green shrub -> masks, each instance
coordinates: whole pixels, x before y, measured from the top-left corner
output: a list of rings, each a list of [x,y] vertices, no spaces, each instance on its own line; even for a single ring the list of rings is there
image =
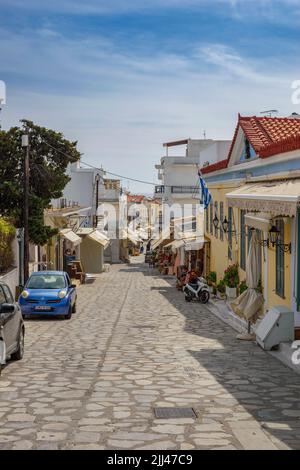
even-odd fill
[[[245,280],[241,281],[241,282],[239,286],[239,293],[240,295],[248,289],[248,287],[246,283],[246,280]]]
[[[217,291],[223,294],[226,292],[226,287],[224,281],[225,280],[220,280],[220,281],[217,285]]]
[[[217,275],[215,271],[211,271],[208,275],[207,277],[207,281],[208,285],[211,285],[216,283],[217,279]]]
[[[6,272],[13,263],[14,262],[12,248],[11,244],[16,232],[15,228],[9,222],[2,218],[0,218],[0,273]]]

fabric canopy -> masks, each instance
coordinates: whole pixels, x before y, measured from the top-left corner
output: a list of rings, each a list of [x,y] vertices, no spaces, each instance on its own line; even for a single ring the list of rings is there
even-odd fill
[[[249,183],[234,191],[226,194],[229,206],[251,211],[260,211],[263,207],[263,211],[270,213],[274,216],[285,216],[292,217],[296,215],[300,196],[300,179],[291,179],[293,180],[263,182],[259,183]]]
[[[245,214],[245,224],[256,229],[258,229],[264,232],[268,232],[271,227],[271,219],[270,214],[262,212],[257,212],[259,213],[249,213]]]
[[[204,240],[200,241],[200,239],[196,238],[192,241],[188,241],[186,242],[184,247],[185,251],[197,251],[202,249],[204,245]]]
[[[80,244],[82,240],[76,233],[74,233],[72,229],[66,228],[68,229],[63,229],[59,231],[59,232],[61,236],[69,241],[75,246]]]
[[[233,310],[238,314],[242,315],[246,320],[250,321],[260,310],[263,305],[264,301],[263,295],[256,290],[259,283],[259,260],[258,251],[259,247],[256,233],[253,231],[252,233],[249,251],[246,264],[246,283],[248,287],[238,298],[231,303]]]
[[[94,230],[94,231],[89,234],[88,233],[88,238],[91,239],[101,245],[105,249],[108,247],[109,243],[109,239],[103,234],[99,231],[98,230]]]

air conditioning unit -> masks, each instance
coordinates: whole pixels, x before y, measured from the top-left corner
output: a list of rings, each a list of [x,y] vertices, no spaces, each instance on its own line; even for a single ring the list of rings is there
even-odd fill
[[[268,311],[256,330],[256,342],[265,350],[270,350],[281,343],[286,342],[294,341],[294,313],[285,307],[281,306],[275,306]]]

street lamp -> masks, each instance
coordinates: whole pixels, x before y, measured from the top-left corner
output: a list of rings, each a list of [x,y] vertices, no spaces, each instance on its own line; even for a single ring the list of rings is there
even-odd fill
[[[279,239],[280,233],[280,232],[274,224],[269,231],[269,240],[272,245],[272,247],[277,247],[283,252],[290,252],[291,254],[291,243],[286,243],[288,244],[282,243],[283,242]]]
[[[274,224],[269,231],[269,239],[273,247],[277,244],[279,237],[280,232],[279,231]]]

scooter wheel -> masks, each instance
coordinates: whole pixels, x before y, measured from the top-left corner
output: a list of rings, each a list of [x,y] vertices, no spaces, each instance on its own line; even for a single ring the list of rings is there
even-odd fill
[[[192,298],[188,295],[185,296],[185,301],[187,302],[191,302],[192,300]]]
[[[210,295],[208,291],[202,291],[200,295],[200,299],[201,303],[205,304],[208,303],[209,299],[210,299]]]

